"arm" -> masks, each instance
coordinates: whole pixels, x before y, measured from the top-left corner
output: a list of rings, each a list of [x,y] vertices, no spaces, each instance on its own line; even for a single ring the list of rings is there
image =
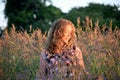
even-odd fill
[[[81,50],[77,47],[76,46],[77,55],[76,56],[78,59],[78,63],[82,69],[83,69],[86,74],[90,74],[86,71],[84,62],[83,57]]]
[[[83,56],[81,50],[77,47],[76,46],[77,55],[76,56],[78,59],[78,63],[80,66],[81,67],[84,69],[85,69],[84,61],[83,60]]]
[[[37,80],[41,80],[42,79],[42,80],[48,80],[46,78],[45,70],[46,70],[46,62],[44,58],[45,58],[45,54],[43,52],[40,54],[40,64],[39,64],[39,72],[38,72],[38,77],[37,77]],[[40,78],[42,78],[40,79]]]

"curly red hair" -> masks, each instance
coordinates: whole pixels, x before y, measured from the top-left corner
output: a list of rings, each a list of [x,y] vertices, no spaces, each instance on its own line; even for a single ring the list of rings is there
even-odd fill
[[[45,50],[46,50],[50,53],[54,53],[52,54],[57,53],[61,53],[63,49],[70,47],[74,44],[76,35],[75,32],[75,28],[74,24],[70,21],[66,19],[59,19],[57,20],[52,24],[50,29],[48,33],[48,35],[45,46]],[[62,41],[62,37],[64,33],[65,27],[63,27],[67,25],[68,25],[73,28],[72,29],[70,36],[71,34],[71,37],[69,41],[67,41],[69,42],[65,44],[63,40]]]

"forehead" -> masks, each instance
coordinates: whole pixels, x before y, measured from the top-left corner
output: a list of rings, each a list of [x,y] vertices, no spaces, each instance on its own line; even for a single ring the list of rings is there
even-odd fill
[[[72,31],[73,29],[72,25],[64,25],[66,26],[62,26],[61,29],[60,27],[61,31],[67,31],[65,32],[69,31]]]

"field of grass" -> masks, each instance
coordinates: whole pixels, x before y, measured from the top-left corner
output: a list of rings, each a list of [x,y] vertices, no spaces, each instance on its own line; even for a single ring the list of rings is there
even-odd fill
[[[78,19],[78,21],[77,30],[76,28],[77,39],[77,43],[80,48],[82,51],[85,63],[86,68],[91,75],[89,79],[90,80],[120,80],[120,29],[116,28],[113,31],[112,28],[112,22],[110,22],[109,29],[106,30],[106,25],[99,26],[98,22],[96,22],[94,26],[91,21],[92,20],[90,20],[86,18],[86,21],[84,26],[81,26],[81,25]],[[43,47],[44,42],[46,38],[45,34],[42,34],[40,29],[36,30],[29,34],[26,32],[18,32],[16,31],[14,25],[9,34],[7,30],[5,30],[3,36],[0,37],[0,80],[34,80],[34,78],[38,69],[39,65],[39,56]]]

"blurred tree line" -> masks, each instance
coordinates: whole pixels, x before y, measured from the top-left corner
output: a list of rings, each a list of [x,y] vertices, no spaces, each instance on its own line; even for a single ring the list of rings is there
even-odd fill
[[[5,4],[5,6],[4,13],[6,18],[8,18],[8,22],[7,24],[9,30],[12,26],[13,23],[16,27],[16,30],[18,30],[22,31],[27,30],[29,33],[29,26],[32,25],[32,29],[36,29],[39,28],[44,32],[48,30],[50,26],[53,21],[59,18],[65,18],[71,20],[76,26],[77,22],[76,20],[79,16],[81,22],[86,19],[84,18],[87,16],[89,16],[92,20],[94,22],[98,20],[99,20],[100,24],[99,22],[100,25],[104,24],[109,25],[110,20],[112,20],[114,26],[118,26],[120,29],[120,11],[118,6],[114,5],[115,6],[101,4],[91,3],[89,3],[89,5],[85,7],[72,8],[68,13],[64,13],[58,8],[52,5],[52,0],[3,0]],[[46,4],[49,3],[49,5]]]
[[[50,0],[4,0],[5,4],[5,8],[4,13],[5,13],[5,17],[8,18],[8,28],[12,28],[11,27],[13,23],[15,25],[17,30],[21,30],[22,31],[26,30],[28,31],[29,29],[29,27],[31,24],[33,29],[39,28],[44,32],[46,30],[48,30],[50,24],[53,20],[58,18],[62,15],[62,11],[58,8],[57,8],[54,6],[52,4]],[[48,1],[50,4],[48,7],[46,4]]]
[[[68,18],[76,24],[77,24],[76,21],[77,23],[76,18],[79,17],[80,17],[81,23],[81,25],[84,25],[85,20],[86,16],[90,16],[89,17],[92,21],[94,23],[97,21],[99,21],[99,25],[102,26],[104,24],[108,26],[108,28],[111,20],[112,22],[113,28],[113,30],[116,26],[120,28],[120,13],[119,6],[113,5],[115,6],[101,4],[93,3],[89,3],[89,5],[85,7],[72,8],[66,16]]]

